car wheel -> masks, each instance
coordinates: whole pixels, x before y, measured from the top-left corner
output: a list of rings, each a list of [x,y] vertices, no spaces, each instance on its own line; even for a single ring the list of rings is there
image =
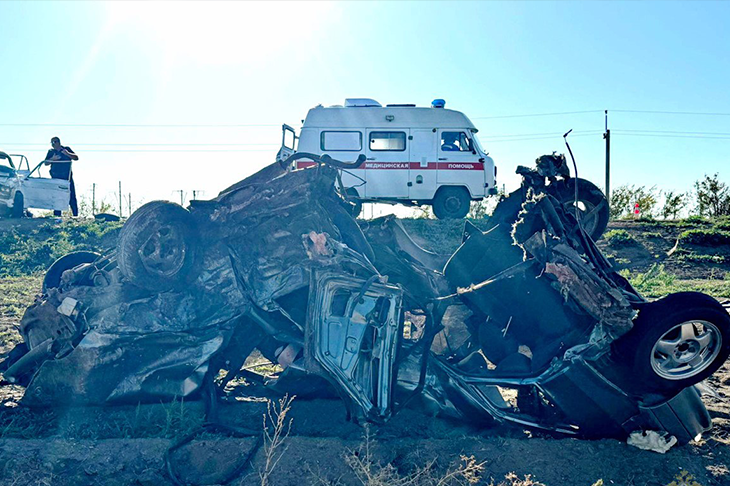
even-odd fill
[[[602,235],[606,228],[608,223],[610,214],[608,202],[602,191],[592,183],[583,179],[569,179],[566,184],[560,195],[560,201],[565,211],[575,215],[575,207],[577,207],[580,213],[582,226],[586,233],[595,241]],[[575,191],[576,183],[578,190],[578,201],[575,200]]]
[[[63,272],[82,264],[94,262],[100,255],[97,253],[89,251],[77,251],[65,255],[55,261],[48,269],[44,277],[42,288],[44,294],[49,288],[58,288],[61,284],[61,279]]]
[[[16,190],[13,201],[13,206],[12,210],[11,217],[15,218],[19,218],[23,217],[24,213],[24,197],[22,193]]]
[[[465,217],[468,213],[471,199],[467,190],[462,187],[455,187],[447,186],[439,189],[432,203],[434,214],[438,219],[460,219]]]
[[[713,299],[701,294],[686,293],[674,295],[648,305],[640,311],[632,330],[616,342],[618,354],[630,368],[631,380],[638,392],[671,392],[680,390],[704,380],[720,368],[730,354],[730,317],[723,307]]]
[[[144,205],[132,214],[121,229],[117,249],[117,261],[120,271],[125,278],[139,287],[161,291],[179,288],[185,285],[195,262],[198,239],[191,215],[187,210],[176,204],[165,201],[154,201]]]

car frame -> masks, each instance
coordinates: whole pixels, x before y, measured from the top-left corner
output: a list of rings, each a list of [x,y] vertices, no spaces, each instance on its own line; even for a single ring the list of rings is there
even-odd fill
[[[228,188],[211,201],[193,201],[188,209],[162,200],[146,204],[131,216],[122,229],[116,251],[99,257],[92,254],[55,263],[42,298],[29,308],[20,324],[25,344],[4,374],[8,380],[29,385],[23,400],[32,405],[102,404],[192,396],[210,382],[220,394],[236,376],[252,377],[241,366],[254,349],[284,369],[267,387],[317,397],[325,387],[338,393],[353,420],[383,422],[403,407],[411,406],[476,423],[507,422],[534,429],[575,436],[624,438],[636,430],[664,430],[686,443],[708,429],[711,420],[694,385],[717,370],[730,354],[730,315],[717,301],[701,293],[678,293],[650,303],[610,266],[582,225],[582,210],[551,195],[551,178],[569,180],[558,155],[539,157],[536,169],[520,168],[524,185],[499,205],[486,232],[466,222],[461,246],[450,256],[433,254],[417,246],[394,217],[356,222],[347,210],[349,203],[338,188],[338,171],[350,165],[313,154],[295,154],[319,161],[317,166],[288,172],[292,159],[275,164]]]

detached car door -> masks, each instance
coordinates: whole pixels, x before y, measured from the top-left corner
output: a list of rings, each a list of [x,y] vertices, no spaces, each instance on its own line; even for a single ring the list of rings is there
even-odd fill
[[[55,210],[65,210],[69,208],[70,188],[70,183],[68,180],[37,177],[38,172],[34,171],[31,175],[22,179],[20,189],[24,198],[24,207],[29,208]]]

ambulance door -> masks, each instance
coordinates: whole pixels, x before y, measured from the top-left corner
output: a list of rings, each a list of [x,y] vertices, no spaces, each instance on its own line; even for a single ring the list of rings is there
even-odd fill
[[[365,170],[366,174],[365,195],[368,198],[408,199],[409,166],[408,129],[391,129],[369,128],[367,132],[367,137]]]
[[[432,129],[410,129],[410,160],[409,183],[409,199],[414,200],[428,200],[432,199],[437,188],[437,133]]]
[[[474,148],[466,130],[460,129],[440,129],[438,143],[438,185],[456,185],[466,187],[473,197],[481,197],[485,196],[484,177],[484,166]]]

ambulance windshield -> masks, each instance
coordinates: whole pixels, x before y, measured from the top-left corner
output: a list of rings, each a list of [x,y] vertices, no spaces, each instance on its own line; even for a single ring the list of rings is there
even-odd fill
[[[476,134],[477,133],[472,133],[472,137],[473,143],[478,153],[482,154],[486,154],[486,153],[481,144]]]

